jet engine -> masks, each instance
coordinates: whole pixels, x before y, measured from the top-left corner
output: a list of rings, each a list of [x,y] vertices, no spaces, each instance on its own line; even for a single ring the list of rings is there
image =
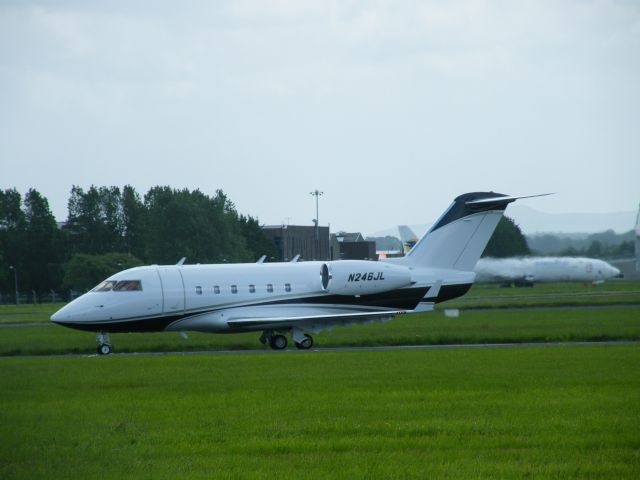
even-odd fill
[[[389,291],[411,285],[411,274],[409,269],[401,266],[380,262],[353,260],[345,260],[322,263],[320,276],[322,290],[328,293],[338,295],[366,295]]]

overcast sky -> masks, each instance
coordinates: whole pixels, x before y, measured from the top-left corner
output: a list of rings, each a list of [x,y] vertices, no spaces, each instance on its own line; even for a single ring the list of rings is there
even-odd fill
[[[57,219],[64,220],[71,185],[133,185],[142,194],[155,185],[226,192],[241,212],[257,216],[262,223],[310,224],[316,213],[311,190],[320,188],[320,222],[333,228],[369,233],[399,224],[432,222],[457,194],[488,189],[509,194],[559,192],[555,196],[524,201],[528,206],[547,212],[598,212],[635,210],[640,200],[640,1],[452,1],[386,2],[281,0],[277,1],[88,2],[78,1],[37,2],[0,0],[0,188],[37,189],[46,196]]]

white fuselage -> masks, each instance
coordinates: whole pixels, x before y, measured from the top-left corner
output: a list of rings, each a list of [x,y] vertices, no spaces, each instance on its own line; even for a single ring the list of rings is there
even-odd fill
[[[414,269],[402,266],[369,261],[339,261],[330,262],[268,263],[136,267],[109,277],[105,283],[139,282],[141,289],[132,291],[113,289],[88,292],[61,309],[51,318],[54,322],[75,328],[96,331],[200,331],[221,333],[265,329],[261,319],[283,318],[282,326],[291,326],[298,320],[317,328],[335,316],[377,312],[412,311],[436,280],[444,283],[444,290],[440,295],[440,300],[463,294],[473,281],[473,273],[466,272]],[[285,321],[291,317],[291,325]]]

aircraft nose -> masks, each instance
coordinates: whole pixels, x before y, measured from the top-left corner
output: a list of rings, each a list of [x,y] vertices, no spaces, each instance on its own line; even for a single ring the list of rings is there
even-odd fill
[[[75,316],[75,308],[71,307],[69,303],[57,311],[50,317],[50,321],[55,323],[68,322],[73,321]]]
[[[62,311],[64,309],[61,309],[57,311],[50,317],[50,321],[56,323],[63,321],[65,316]]]

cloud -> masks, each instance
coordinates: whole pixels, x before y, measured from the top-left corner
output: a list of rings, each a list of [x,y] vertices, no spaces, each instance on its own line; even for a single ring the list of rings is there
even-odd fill
[[[402,179],[404,190],[427,190],[435,198],[453,196],[468,188],[503,188],[507,193],[536,185],[555,191],[566,182],[568,201],[580,202],[580,190],[600,188],[603,178],[608,183],[602,201],[623,210],[638,191],[632,179],[640,174],[637,164],[640,99],[640,8],[636,2],[594,1],[527,1],[514,3],[462,0],[449,2],[333,1],[245,1],[225,2],[187,1],[178,6],[172,2],[82,2],[3,3],[0,7],[0,157],[4,182],[29,181],[14,165],[29,164],[45,185],[54,176],[40,175],[53,159],[67,161],[73,178],[56,178],[57,182],[103,181],[94,164],[112,163],[123,169],[110,177],[145,184],[153,180],[199,184],[205,175],[212,185],[234,188],[234,201],[263,216],[277,207],[256,199],[242,174],[272,181],[272,189],[286,196],[291,187],[286,174],[311,168],[303,191],[329,184],[364,199],[368,186],[388,176]],[[369,197],[381,219],[396,212],[383,197]],[[422,205],[407,206],[407,223],[423,221]],[[581,185],[569,185],[576,171],[585,172]],[[344,214],[339,197],[334,218]],[[276,221],[295,212],[279,212]],[[567,205],[564,210],[584,207]]]

